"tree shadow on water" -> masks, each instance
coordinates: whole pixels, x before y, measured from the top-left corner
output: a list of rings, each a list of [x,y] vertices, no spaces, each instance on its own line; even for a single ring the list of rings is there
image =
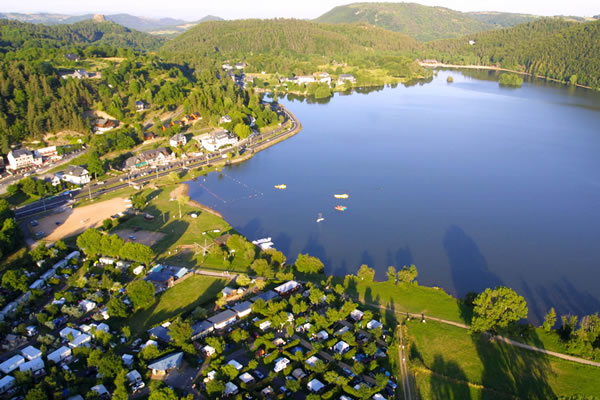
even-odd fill
[[[448,257],[456,295],[461,297],[472,291],[481,292],[487,288],[491,288],[502,285],[502,281],[488,269],[488,263],[474,240],[470,237],[458,226],[452,225],[447,230],[444,236],[443,244]]]

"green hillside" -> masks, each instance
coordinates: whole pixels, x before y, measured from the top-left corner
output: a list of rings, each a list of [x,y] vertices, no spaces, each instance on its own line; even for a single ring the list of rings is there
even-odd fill
[[[224,56],[256,54],[291,55],[305,56],[310,55],[331,56],[342,55],[355,52],[394,51],[417,49],[418,44],[415,40],[405,35],[368,25],[345,25],[321,24],[292,19],[276,19],[272,20],[245,20],[206,22],[191,29],[165,44],[163,50],[169,53],[179,53],[183,56],[194,56],[218,53]]]
[[[47,26],[49,25],[24,23],[13,20],[0,20],[0,51],[11,51],[19,49],[25,46],[29,48],[61,48],[75,45],[79,46],[102,45],[138,50],[155,50],[162,44],[163,40],[148,34],[132,30],[112,22],[97,22],[90,20],[83,21],[72,24],[57,25]]]
[[[468,34],[494,29],[495,25],[481,21],[467,14],[441,7],[429,7],[414,3],[355,3],[347,5],[336,7],[318,18],[314,21],[326,23],[366,23],[409,35],[421,41],[426,41],[438,39],[459,37]]]
[[[443,40],[426,44],[428,50],[423,52],[423,58],[434,58],[448,63],[493,65],[578,84],[600,88],[600,21],[584,23],[570,22],[563,19],[545,18],[511,28],[480,33],[460,39]],[[475,45],[469,45],[467,38],[475,40]]]

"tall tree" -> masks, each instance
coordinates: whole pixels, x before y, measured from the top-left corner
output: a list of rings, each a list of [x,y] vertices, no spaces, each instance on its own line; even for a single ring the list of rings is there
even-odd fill
[[[554,307],[552,307],[545,316],[543,324],[543,328],[546,332],[550,332],[556,323],[557,319],[556,311],[555,311]]]
[[[480,332],[489,331],[494,332],[499,328],[505,328],[510,324],[527,317],[528,311],[526,302],[524,298],[511,289],[506,287],[498,287],[494,289],[487,289],[478,296],[474,301],[474,313],[472,321],[472,327],[473,331]]]
[[[313,257],[307,254],[299,254],[296,260],[295,265],[296,268],[299,272],[309,274],[316,274],[322,272],[324,268],[324,265],[321,260],[316,257]]]
[[[364,265],[361,265],[357,273],[357,277],[362,281],[367,282],[373,282],[375,274],[375,271],[367,265],[363,264]]]
[[[145,308],[151,306],[154,302],[155,289],[153,284],[144,280],[136,280],[127,285],[127,292],[130,299],[135,309],[141,308]]]

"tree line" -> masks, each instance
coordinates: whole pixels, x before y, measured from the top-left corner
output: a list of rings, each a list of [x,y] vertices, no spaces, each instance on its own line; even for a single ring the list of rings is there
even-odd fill
[[[155,255],[154,251],[148,246],[138,243],[130,242],[126,242],[117,235],[104,234],[96,229],[90,228],[77,237],[77,246],[83,250],[88,255],[93,257],[98,256],[119,257],[127,260],[139,262],[148,265],[154,259]]]

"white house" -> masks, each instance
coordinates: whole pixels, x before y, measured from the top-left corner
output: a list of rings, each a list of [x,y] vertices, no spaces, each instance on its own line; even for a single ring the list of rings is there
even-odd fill
[[[296,290],[300,289],[302,286],[297,282],[293,280],[292,280],[278,286],[273,289],[276,292],[280,295],[285,295],[291,293]]]
[[[238,303],[234,305],[231,309],[237,313],[238,318],[242,318],[245,317],[250,314],[252,310],[251,309],[252,305],[253,304],[248,301],[243,301],[245,302]]]
[[[78,185],[86,184],[90,182],[90,176],[88,171],[81,166],[73,165],[69,165],[64,172],[57,173],[56,178],[62,181],[67,182]]]
[[[324,384],[317,379],[316,378],[308,382],[307,387],[310,391],[314,393],[318,393],[320,391],[324,388]]]
[[[133,364],[134,360],[134,356],[130,354],[123,354],[121,358],[122,358],[123,363],[126,367],[130,367]]]
[[[80,335],[75,338],[70,342],[67,344],[72,348],[76,348],[82,346],[86,347],[90,345],[91,341],[91,336],[85,333]]]
[[[99,260],[100,263],[106,265],[113,265],[115,261],[115,259],[108,257],[100,257]]]
[[[319,358],[313,355],[314,356],[312,356],[306,360],[305,361],[306,364],[312,367],[316,367],[315,366],[318,361],[322,361]]]
[[[353,75],[349,74],[341,74],[339,76],[337,84],[339,85],[343,85],[346,82],[356,83],[356,79]]]
[[[238,393],[238,386],[231,382],[227,382],[225,386],[225,388],[224,392],[225,396],[232,396]]]
[[[358,309],[354,309],[350,314],[350,317],[356,321],[361,321],[365,313]]]
[[[185,135],[181,133],[178,133],[171,137],[169,142],[172,147],[182,146],[186,144],[187,140]]]
[[[9,375],[7,375],[0,379],[0,394],[2,394],[14,387],[15,383],[15,378]]]
[[[26,167],[31,166],[38,166],[42,164],[43,160],[41,157],[36,157],[34,153],[27,149],[19,149],[8,152],[7,158],[9,163],[9,169],[15,170]]]
[[[138,382],[142,381],[142,377],[140,373],[136,370],[131,370],[133,371],[129,371],[126,375],[126,379],[127,378],[130,384],[134,384]]]
[[[238,362],[234,358],[227,363],[227,365],[232,365],[239,371],[243,369],[243,365]]]
[[[334,351],[341,355],[342,354],[343,354],[350,349],[350,346],[344,341],[339,341],[333,348]]]
[[[245,372],[239,376],[240,381],[246,384],[248,384],[254,381],[254,377],[252,375],[247,372]]]
[[[63,339],[67,339],[69,335],[70,333],[74,339],[75,338],[80,335],[81,335],[81,332],[80,331],[69,327],[65,327],[59,332],[59,336]]]
[[[202,349],[207,357],[209,357],[215,354],[216,351],[212,346],[208,345],[207,345],[202,348]]]
[[[0,369],[4,374],[8,374],[15,370],[22,364],[26,361],[25,360],[22,356],[18,355],[16,355],[8,359],[1,364],[0,365]]]
[[[237,317],[237,313],[231,310],[227,310],[215,315],[207,320],[213,324],[216,330],[224,328],[232,324],[236,321]]]
[[[19,368],[21,372],[31,371],[33,373],[40,370],[44,369],[45,365],[43,359],[40,357],[31,360],[20,365]]]
[[[297,76],[297,83],[301,85],[304,84],[308,84],[316,82],[316,80],[314,76],[310,75],[300,75],[302,76]]]
[[[21,350],[21,354],[28,360],[30,361],[34,359],[38,358],[42,356],[42,352],[38,349],[30,345]]]
[[[283,370],[289,365],[290,361],[289,359],[282,357],[281,357],[276,360],[275,365],[273,370],[277,373]]]
[[[209,151],[215,151],[224,146],[230,145],[234,145],[238,143],[238,137],[235,135],[225,130],[221,131],[215,132],[209,134],[203,135],[201,139],[201,143],[203,147]]]
[[[329,337],[329,333],[324,330],[320,330],[316,335],[316,339],[320,341],[324,341],[328,339]]]
[[[58,364],[59,363],[70,356],[71,356],[72,352],[71,349],[65,346],[62,346],[62,347],[51,353],[47,356],[48,360]]]
[[[90,312],[91,311],[97,307],[97,305],[95,302],[84,299],[79,303],[79,307],[81,308],[84,313]]]
[[[319,72],[321,73],[316,73],[316,78],[319,83],[325,83],[330,86],[331,84],[331,76],[326,72]]]
[[[109,397],[110,399],[110,393],[103,384],[99,384],[99,385],[94,386],[90,389],[93,391],[97,392],[100,396],[101,398],[104,397]]]
[[[48,160],[46,159],[58,160],[62,158],[63,157],[59,156],[58,151],[56,146],[49,146],[47,147],[41,148],[34,150],[34,157],[37,157],[42,158],[43,161]]]
[[[268,320],[261,322],[258,327],[262,331],[264,331],[271,327],[271,322]]]
[[[372,320],[367,323],[367,329],[371,329],[370,330],[379,328],[383,326],[379,321],[375,320]]]
[[[219,121],[220,124],[226,123],[230,123],[232,122],[232,118],[228,115],[225,115],[221,117]]]

